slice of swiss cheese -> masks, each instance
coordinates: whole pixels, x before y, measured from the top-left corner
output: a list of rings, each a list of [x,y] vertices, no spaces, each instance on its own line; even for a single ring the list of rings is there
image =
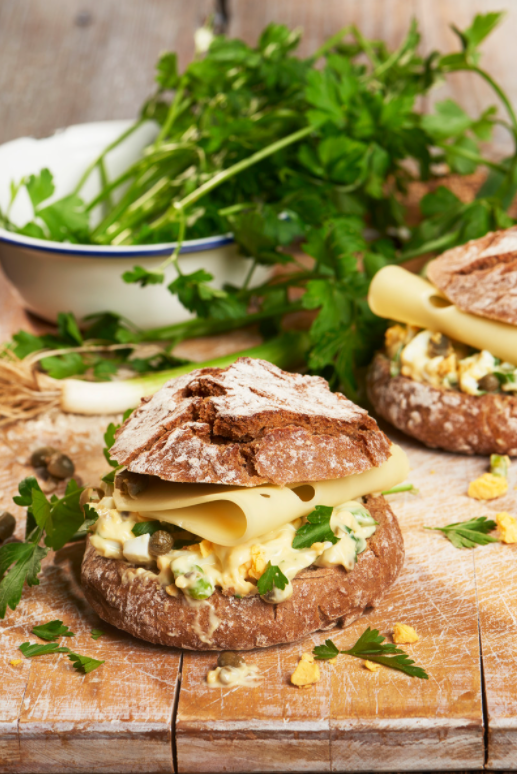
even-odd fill
[[[517,327],[502,322],[486,319],[461,311],[430,283],[400,267],[388,266],[380,270],[372,280],[368,296],[368,302],[372,311],[380,317],[393,320],[445,334],[451,338],[481,350],[487,350],[493,355],[512,364],[517,364]]]
[[[115,505],[119,511],[139,512],[143,517],[168,522],[220,545],[234,546],[264,534],[312,511],[316,505],[334,506],[364,495],[389,489],[405,479],[409,471],[409,464],[403,449],[392,444],[390,457],[380,466],[361,473],[339,479],[290,485],[285,487],[270,485],[249,488],[201,484],[187,484],[167,482],[155,479],[142,495],[133,499],[115,489],[114,495]]]

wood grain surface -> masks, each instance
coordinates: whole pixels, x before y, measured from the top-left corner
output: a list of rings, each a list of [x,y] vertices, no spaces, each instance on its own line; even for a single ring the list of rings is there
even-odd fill
[[[0,772],[24,774],[70,772],[172,772],[176,750],[178,772],[425,771],[483,769],[486,753],[491,769],[517,770],[516,739],[517,696],[515,547],[498,544],[469,551],[458,551],[439,534],[423,530],[424,525],[436,526],[489,512],[517,511],[514,470],[508,497],[486,505],[467,498],[467,483],[486,468],[486,460],[432,452],[391,432],[391,436],[405,446],[411,461],[411,479],[421,493],[393,496],[392,503],[403,529],[407,555],[405,569],[393,589],[378,608],[346,630],[334,630],[331,635],[342,649],[352,644],[368,624],[389,637],[396,621],[415,626],[422,640],[407,649],[431,678],[424,682],[386,669],[372,675],[359,660],[342,656],[336,665],[322,664],[322,681],[307,690],[296,689],[288,680],[302,652],[322,642],[328,634],[313,635],[304,642],[250,654],[247,659],[259,666],[263,682],[255,689],[213,689],[205,684],[206,672],[216,664],[214,654],[180,653],[139,642],[99,621],[85,603],[78,581],[81,546],[69,546],[46,560],[41,585],[26,591],[17,612],[9,612],[1,628],[0,653],[5,690],[0,692]],[[68,417],[56,414],[3,430],[0,447],[0,506],[17,512],[11,501],[18,481],[31,472],[27,458],[34,447],[49,442],[69,451],[82,481],[93,481],[103,469],[102,432],[111,417]],[[73,646],[78,652],[106,660],[104,665],[88,676],[77,675],[64,654],[10,664],[21,642],[35,639],[30,632],[35,623],[59,617],[76,633]],[[0,281],[0,299],[7,323],[32,324],[16,306],[16,298]],[[488,750],[485,746],[479,641],[484,671]],[[94,643],[89,634],[93,627],[103,628],[107,635]],[[214,342],[197,343],[197,357]],[[22,537],[24,516],[19,511],[18,537]],[[228,347],[230,343],[218,340],[217,347]]]
[[[0,143],[22,136],[45,136],[62,127],[82,122],[133,117],[153,89],[154,66],[160,53],[166,50],[177,50],[181,68],[190,60],[194,52],[193,33],[214,9],[213,0],[48,0],[1,0],[0,12]],[[435,49],[447,52],[457,48],[457,40],[450,28],[452,22],[460,28],[468,25],[476,13],[506,9],[508,18],[483,46],[483,64],[502,85],[513,104],[517,103],[517,79],[513,62],[514,37],[517,26],[517,4],[511,0],[328,0],[324,3],[302,0],[229,0],[230,22],[228,33],[254,44],[261,29],[272,20],[303,29],[304,35],[300,50],[301,55],[309,55],[329,36],[345,25],[354,23],[368,36],[385,39],[391,47],[398,45],[406,33],[412,16],[419,20],[423,54]],[[473,74],[454,74],[447,84],[433,91],[432,102],[451,96],[475,115],[495,101],[489,87]],[[499,155],[509,151],[511,143],[501,126],[495,133],[494,154]]]
[[[443,514],[446,506],[447,522],[462,519],[465,506],[465,482],[481,462],[429,452],[400,438],[411,460],[411,481],[420,488],[420,495],[396,495],[390,499],[403,529],[407,562],[400,578],[381,606],[346,629],[311,636],[304,642],[254,653],[248,660],[258,665],[264,680],[261,686],[246,691],[209,688],[205,682],[206,672],[215,665],[214,655],[185,653],[176,727],[179,771],[196,773],[207,771],[418,771],[484,767],[484,750],[477,604],[473,552],[459,552],[439,534],[424,531],[422,526],[444,524]],[[342,656],[336,665],[321,665],[322,681],[307,691],[298,689],[288,682],[301,654],[330,636],[342,650],[353,645],[368,624],[389,638],[396,622],[408,623],[418,630],[422,641],[407,648],[417,663],[429,671],[430,681],[416,680],[386,669],[374,674],[366,671],[361,660]]]
[[[429,673],[430,681],[420,681],[386,669],[369,674],[358,659],[342,656],[336,665],[321,665],[322,681],[308,690],[298,690],[288,682],[300,655],[330,634],[315,635],[303,642],[250,654],[248,660],[259,665],[263,683],[255,689],[209,689],[203,679],[216,662],[213,655],[185,654],[140,642],[102,623],[87,607],[77,580],[81,546],[69,546],[47,559],[40,586],[27,590],[17,612],[9,612],[0,629],[0,773],[11,774],[75,772],[220,772],[413,771],[482,769],[517,771],[517,547],[496,544],[471,551],[458,551],[440,535],[422,528],[505,510],[517,514],[516,473],[512,470],[508,497],[482,505],[465,496],[468,482],[485,469],[486,461],[433,452],[405,441],[412,467],[411,478],[421,493],[391,498],[403,529],[408,560],[400,580],[378,608],[346,630],[330,633],[340,647],[350,646],[368,624],[389,636],[395,621],[415,625],[422,639],[407,649]],[[0,11],[0,143],[23,135],[44,136],[60,127],[80,122],[133,116],[152,88],[154,63],[161,50],[177,49],[182,67],[193,54],[193,33],[213,7],[209,0],[81,0],[1,0]],[[423,51],[451,49],[456,43],[448,25],[465,26],[476,12],[507,9],[509,18],[484,46],[484,62],[517,104],[517,79],[513,65],[517,6],[509,0],[332,0],[324,4],[301,0],[232,0],[229,33],[253,42],[266,22],[277,21],[305,28],[301,53],[307,54],[341,26],[355,22],[366,35],[382,37],[398,45],[413,15],[420,21]],[[102,430],[110,419],[55,416],[4,430],[0,438],[0,506],[20,516],[17,535],[22,538],[24,516],[11,502],[18,481],[29,472],[27,456],[35,446],[50,442],[70,452],[84,481],[89,481],[102,470]],[[86,677],[75,673],[65,654],[11,663],[36,622],[60,617],[76,634],[73,647],[79,652],[106,660],[104,665]],[[475,114],[493,101],[487,87],[473,76],[459,75],[432,94],[432,102],[450,95]],[[0,276],[0,341],[17,328],[34,326]],[[219,351],[243,347],[247,334],[237,342],[218,339]],[[503,130],[496,135],[495,154],[509,150]],[[200,342],[190,352],[197,360],[212,342]],[[89,635],[95,626],[107,633],[96,642]]]

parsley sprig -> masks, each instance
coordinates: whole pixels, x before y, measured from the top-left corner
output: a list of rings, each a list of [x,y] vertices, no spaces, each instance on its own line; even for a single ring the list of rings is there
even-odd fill
[[[31,658],[49,654],[66,653],[68,658],[73,664],[74,669],[84,674],[89,673],[105,663],[105,661],[96,659],[78,654],[72,651],[67,646],[60,646],[56,643],[49,643],[42,645],[41,644],[25,642],[20,645],[19,649],[26,658]]]
[[[368,627],[353,647],[347,650],[339,650],[332,640],[327,639],[324,645],[316,646],[313,650],[314,657],[321,660],[326,660],[334,658],[341,654],[349,655],[381,664],[387,667],[401,671],[410,676],[425,679],[429,679],[425,670],[414,665],[414,661],[402,650],[392,643],[384,642],[385,638],[375,629]]]
[[[19,483],[19,495],[13,498],[16,504],[27,507],[28,519],[35,525],[24,542],[12,542],[0,547],[0,619],[4,618],[8,607],[14,611],[21,599],[25,582],[29,586],[39,585],[38,575],[41,570],[41,563],[48,553],[49,549],[59,550],[76,535],[78,531],[86,522],[93,524],[97,518],[95,510],[89,505],[81,506],[80,497],[83,490],[73,479],[68,482],[64,496],[60,498],[53,494],[49,500],[41,490],[35,477],[29,477]],[[39,545],[43,538],[45,546]]]
[[[441,531],[456,548],[473,548],[479,545],[485,545],[499,541],[486,533],[496,529],[496,522],[488,517],[483,516],[460,522],[452,523],[443,527],[423,527],[429,530]]]
[[[283,591],[289,582],[288,578],[283,573],[279,567],[275,565],[271,565],[271,562],[269,561],[265,570],[261,577],[258,579],[257,584],[258,590],[260,595],[264,595],[271,591],[274,586]]]
[[[336,544],[339,540],[330,527],[330,520],[333,512],[333,508],[329,506],[316,505],[314,511],[307,516],[307,523],[301,526],[297,531],[293,540],[292,547],[296,549],[309,548],[316,542],[323,542],[327,541]]]
[[[40,638],[51,641],[63,636],[72,637],[76,635],[60,620],[56,619],[46,623],[38,625],[33,627],[32,632],[34,634]]]

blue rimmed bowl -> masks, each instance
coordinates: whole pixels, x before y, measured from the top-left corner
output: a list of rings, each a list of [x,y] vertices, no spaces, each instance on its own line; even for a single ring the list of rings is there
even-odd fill
[[[0,262],[6,275],[16,290],[26,308],[46,320],[54,321],[59,311],[72,311],[79,319],[95,312],[114,311],[128,318],[142,328],[157,327],[183,321],[191,317],[178,300],[167,291],[167,286],[177,275],[173,266],[167,267],[164,285],[151,285],[145,288],[124,283],[120,276],[137,264],[152,270],[175,249],[175,243],[132,246],[99,246],[70,244],[30,238],[0,228]],[[0,208],[5,212],[9,203],[11,181],[18,182],[23,176],[35,173],[46,167],[53,173],[56,190],[53,198],[60,198],[73,190],[87,166],[132,123],[128,121],[108,121],[72,126],[45,139],[21,138],[0,146]],[[231,233],[184,242],[179,259],[184,272],[188,273],[204,268],[214,276],[214,285],[220,289],[226,282],[237,284],[243,281],[250,267],[250,260],[239,255]],[[106,157],[107,176],[111,179],[121,174],[156,136],[156,125],[149,123],[143,125]],[[21,226],[32,218],[32,209],[26,191],[22,188],[10,212],[10,220]],[[94,171],[80,193],[87,202],[100,190],[100,179]],[[254,275],[254,283],[260,283],[266,279],[268,271],[259,266]],[[92,213],[93,223],[100,218],[100,211]]]

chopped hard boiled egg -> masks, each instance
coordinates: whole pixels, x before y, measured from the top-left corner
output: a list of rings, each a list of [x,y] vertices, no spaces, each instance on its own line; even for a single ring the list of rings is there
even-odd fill
[[[393,636],[393,642],[397,644],[411,644],[419,641],[419,637],[415,629],[409,625],[405,624],[397,623],[394,625]]]
[[[517,519],[506,512],[502,512],[497,514],[496,515],[496,523],[501,537],[500,538],[501,542],[508,544],[513,544],[517,543]]]
[[[123,547],[122,551],[125,559],[130,562],[136,564],[151,564],[154,560],[154,559],[149,552],[149,542],[151,537],[149,533],[144,534],[125,541]]]
[[[315,660],[312,654],[307,652],[302,654],[301,658],[294,672],[291,676],[291,683],[299,687],[307,687],[314,684],[320,680],[320,672],[318,663]]]
[[[368,670],[372,672],[376,672],[380,670],[380,665],[365,659],[364,663],[364,667]]]
[[[471,395],[479,395],[483,392],[479,387],[479,381],[485,376],[494,372],[496,365],[496,359],[488,351],[484,350],[479,353],[463,359],[458,363],[459,375],[459,384],[462,391]]]
[[[506,478],[502,476],[497,476],[490,473],[485,473],[470,483],[468,489],[468,496],[477,500],[490,500],[495,499],[505,494],[508,489],[508,483]]]
[[[10,659],[10,664],[13,666],[17,666],[22,663],[22,659],[12,659],[11,661]]]

